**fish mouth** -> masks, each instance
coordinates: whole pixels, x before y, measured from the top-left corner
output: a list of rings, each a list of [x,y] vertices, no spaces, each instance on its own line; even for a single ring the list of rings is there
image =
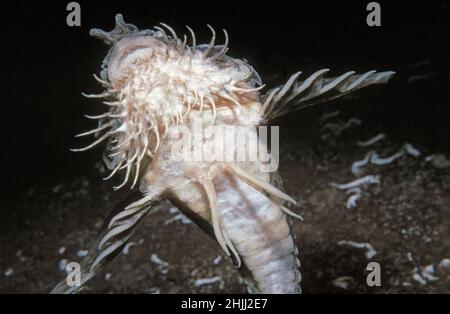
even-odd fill
[[[163,48],[164,44],[160,40],[150,36],[126,36],[115,44],[112,50],[111,55],[108,61],[107,68],[108,79],[112,83],[113,87],[118,88],[123,84],[123,79],[127,69],[137,61],[150,58],[155,51],[155,50]]]

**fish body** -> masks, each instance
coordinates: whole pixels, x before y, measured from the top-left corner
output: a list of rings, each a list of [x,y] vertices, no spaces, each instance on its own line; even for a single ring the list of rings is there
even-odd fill
[[[228,56],[228,33],[224,30],[224,45],[215,45],[216,31],[208,25],[212,33],[210,44],[198,45],[194,31],[188,27],[192,43],[188,45],[186,35],[182,41],[171,27],[162,23],[150,30],[140,30],[134,25],[125,23],[121,15],[116,15],[116,28],[109,32],[98,29],[91,29],[91,35],[101,39],[111,47],[103,62],[100,77],[94,76],[105,89],[101,94],[84,96],[102,99],[109,109],[104,115],[86,117],[99,121],[97,128],[77,135],[81,137],[94,134],[97,138],[91,145],[73,151],[84,151],[107,141],[104,160],[111,173],[106,179],[122,174],[123,180],[115,189],[130,186],[133,191],[140,191],[142,198],[128,205],[107,221],[106,227],[82,264],[82,284],[86,282],[123,248],[138,224],[159,200],[169,200],[217,241],[222,250],[230,257],[243,276],[250,292],[263,293],[300,293],[300,262],[287,216],[302,218],[289,209],[289,204],[296,204],[295,200],[284,192],[277,171],[277,161],[273,153],[269,153],[266,139],[261,136],[262,127],[281,115],[347,94],[369,85],[386,82],[394,73],[370,71],[359,75],[352,71],[335,78],[325,78],[328,69],[319,70],[303,81],[299,79],[301,72],[294,73],[284,85],[261,92],[264,87],[258,74],[246,61]],[[70,293],[78,290],[62,281],[53,291]]]

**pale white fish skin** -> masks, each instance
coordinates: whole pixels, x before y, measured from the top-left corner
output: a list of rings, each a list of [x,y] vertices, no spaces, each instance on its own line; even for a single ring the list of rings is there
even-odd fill
[[[265,196],[239,180],[234,181],[223,179],[222,188],[218,188],[218,195],[224,226],[239,254],[243,259],[246,266],[251,272],[258,288],[261,293],[288,294],[301,293],[300,285],[301,277],[299,270],[299,262],[296,256],[297,251],[284,213]]]

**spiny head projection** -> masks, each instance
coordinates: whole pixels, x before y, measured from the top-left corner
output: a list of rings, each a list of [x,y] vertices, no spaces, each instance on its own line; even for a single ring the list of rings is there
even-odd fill
[[[188,27],[192,45],[188,45],[186,35],[180,40],[174,30],[169,26],[163,23],[152,30],[139,30],[136,26],[124,22],[122,16],[118,13],[114,30],[107,32],[97,29],[92,29],[90,35],[101,39],[111,47],[102,65],[101,78],[94,76],[106,89],[101,95],[84,95],[90,98],[104,98],[104,102],[110,109],[107,113],[97,116],[86,116],[92,119],[99,119],[99,126],[94,130],[77,135],[80,136],[96,134],[97,140],[89,146],[73,151],[82,151],[87,150],[109,139],[104,158],[106,164],[111,171],[108,179],[121,170],[126,173],[124,180],[116,189],[123,187],[133,177],[132,188],[138,183],[142,168],[150,161],[158,150],[162,139],[172,125],[182,124],[190,119],[190,113],[194,111],[211,111],[214,123],[217,111],[226,106],[238,111],[250,100],[257,97],[257,91],[262,88],[260,79],[252,67],[240,60],[232,58],[226,55],[228,48],[228,34],[224,29],[225,45],[215,46],[216,33],[212,27],[208,25],[213,34],[209,45],[197,45],[194,31]]]

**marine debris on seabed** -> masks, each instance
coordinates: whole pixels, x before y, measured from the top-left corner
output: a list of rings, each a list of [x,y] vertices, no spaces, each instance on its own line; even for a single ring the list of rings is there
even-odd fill
[[[348,245],[355,248],[362,249],[366,249],[366,253],[365,254],[367,259],[370,259],[377,255],[378,253],[373,247],[370,243],[362,243],[351,241],[350,241],[343,240],[338,242],[338,245]]]

